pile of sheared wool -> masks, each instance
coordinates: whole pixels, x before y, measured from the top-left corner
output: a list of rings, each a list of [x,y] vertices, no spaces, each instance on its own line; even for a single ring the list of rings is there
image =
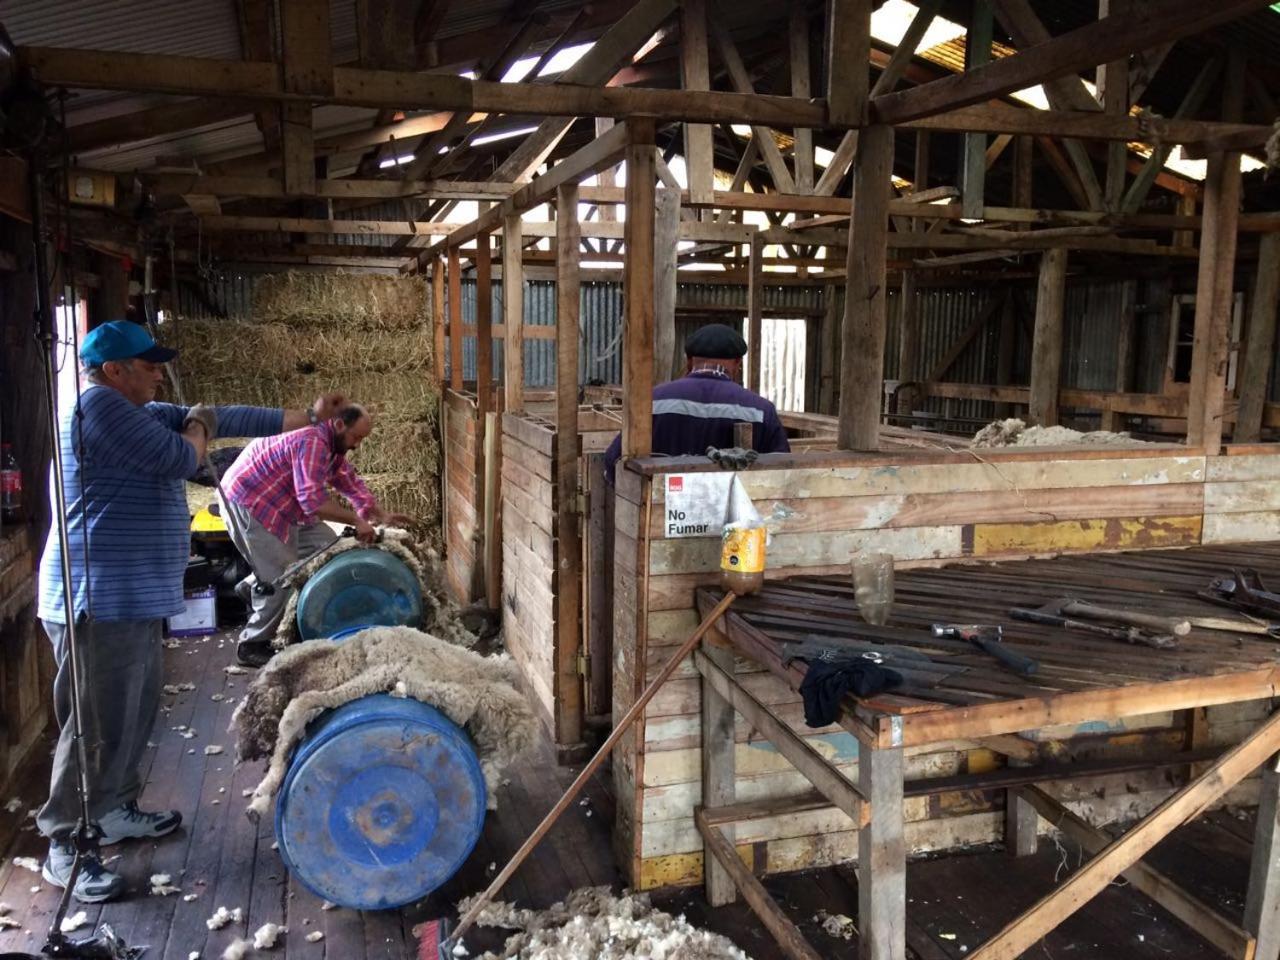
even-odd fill
[[[637,960],[751,960],[747,955],[723,936],[691,926],[683,916],[676,917],[651,907],[647,895],[626,893],[616,897],[604,886],[574,890],[565,900],[544,911],[523,910],[502,902],[489,905],[479,915],[478,925],[521,930],[508,940],[501,954],[485,953],[480,960]],[[470,901],[459,903],[459,913],[467,911]]]
[[[1084,432],[1058,425],[1045,427],[1041,426],[1028,426],[1022,419],[1012,418],[993,422],[976,432],[971,445],[976,448],[1016,446],[1062,446],[1076,444],[1104,444],[1145,445],[1147,441],[1135,440],[1127,432],[1095,431]]]

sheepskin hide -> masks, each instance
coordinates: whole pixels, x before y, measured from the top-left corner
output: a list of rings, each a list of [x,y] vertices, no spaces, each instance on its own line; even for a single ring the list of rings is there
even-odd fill
[[[259,673],[233,714],[231,730],[236,734],[238,761],[271,757],[266,773],[254,792],[247,812],[254,819],[266,812],[287,771],[291,751],[304,734],[307,724],[326,710],[375,693],[411,697],[438,709],[470,734],[486,778],[490,808],[496,807],[495,796],[501,771],[535,740],[536,722],[530,705],[516,687],[517,666],[504,654],[484,657],[467,649],[409,627],[372,627],[338,642],[322,639],[295,644],[277,654]]]
[[[383,528],[381,540],[373,544],[362,544],[353,537],[342,537],[332,547],[298,569],[281,587],[292,589],[272,644],[277,649],[283,649],[297,640],[297,603],[302,586],[320,569],[335,557],[350,550],[373,548],[390,553],[406,564],[419,583],[423,602],[423,619],[420,626],[432,634],[468,648],[476,643],[476,637],[462,625],[457,607],[445,592],[443,572],[436,552],[417,543],[407,531]]]
[[[477,923],[482,926],[516,929],[523,931],[508,939],[501,954],[485,953],[477,960],[507,960],[518,957],[522,960],[749,960],[746,954],[723,936],[691,926],[683,916],[675,917],[652,907],[646,895],[625,893],[614,897],[607,886],[574,890],[565,900],[544,911],[523,910],[502,902],[490,904],[481,911]],[[467,912],[471,898],[458,904],[459,914]]]

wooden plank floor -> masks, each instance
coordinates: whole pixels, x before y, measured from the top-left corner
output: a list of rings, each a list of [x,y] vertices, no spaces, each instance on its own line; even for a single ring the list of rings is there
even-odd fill
[[[414,924],[445,913],[458,899],[482,888],[492,868],[511,854],[577,772],[556,766],[546,743],[514,770],[473,856],[447,885],[427,900],[397,912],[322,911],[321,902],[288,876],[275,850],[271,824],[253,825],[244,816],[242,791],[257,782],[260,764],[236,768],[231,760],[230,714],[249,677],[227,677],[222,668],[232,659],[232,645],[218,638],[185,641],[166,652],[168,683],[193,682],[197,689],[167,697],[148,764],[145,805],[180,808],[188,820],[181,831],[157,843],[124,844],[107,851],[131,882],[131,894],[121,902],[85,909],[89,923],[110,922],[130,944],[149,946],[146,957],[185,960],[191,952],[217,958],[227,943],[269,921],[287,924],[292,932],[271,955],[289,960],[412,960]],[[1062,857],[1046,839],[1036,857],[1014,862],[997,850],[913,863],[908,867],[909,943],[917,960],[957,959],[1051,886]],[[1037,957],[1209,958],[1216,956],[1207,945],[1140,895],[1115,885],[1047,940]],[[587,790],[586,805],[575,805],[509,885],[503,897],[524,905],[547,906],[577,886],[604,884],[622,888],[609,845],[614,812],[607,778],[596,778]],[[1154,851],[1153,861],[1230,917],[1242,913],[1252,824],[1219,812],[1180,831]],[[767,878],[766,885],[824,955],[851,956],[855,945],[827,936],[815,919],[819,910],[856,916],[856,881],[847,867]],[[0,933],[0,951],[39,949],[58,896],[40,877],[12,863],[15,856],[43,857],[45,847],[27,819],[0,867],[0,896],[23,927]],[[699,888],[656,893],[654,903],[728,936],[757,960],[782,960],[775,944],[744,904],[709,910]],[[45,797],[48,767],[32,769],[17,794],[21,807],[11,815],[0,805],[0,817],[22,818]],[[148,876],[165,871],[192,901],[146,894]],[[213,933],[204,923],[219,905],[244,909],[245,921]],[[502,932],[484,931],[467,938],[471,952],[501,946]],[[203,746],[222,743],[228,752],[206,758]],[[311,945],[303,937],[314,929],[324,931],[325,940]],[[190,726],[198,735],[187,740],[171,727]]]

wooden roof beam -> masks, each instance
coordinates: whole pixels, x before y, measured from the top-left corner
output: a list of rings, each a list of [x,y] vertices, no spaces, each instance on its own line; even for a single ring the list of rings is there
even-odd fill
[[[1268,6],[1267,0],[1219,0],[1213,4],[1197,0],[1152,0],[1143,8],[1104,18],[966,74],[947,77],[916,88],[875,98],[871,103],[871,114],[877,122],[896,124],[946,112],[1048,82],[1161,43],[1194,34]]]

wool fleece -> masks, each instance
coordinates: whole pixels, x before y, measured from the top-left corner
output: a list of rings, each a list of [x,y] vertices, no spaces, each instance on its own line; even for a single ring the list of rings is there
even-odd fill
[[[487,657],[410,627],[370,627],[339,642],[321,638],[293,645],[280,652],[260,671],[232,716],[231,730],[237,737],[237,760],[244,761],[270,757],[270,763],[249,804],[248,815],[255,820],[265,813],[284,779],[293,747],[303,737],[307,724],[324,712],[365,696],[381,693],[410,697],[438,709],[470,734],[487,783],[490,809],[496,808],[496,792],[503,769],[533,744],[537,729],[532,707],[516,687],[517,667],[505,653]]]
[[[646,894],[625,893],[615,897],[608,887],[579,888],[545,911],[523,910],[505,902],[492,903],[483,908],[476,923],[481,926],[521,930],[508,939],[501,953],[485,953],[476,960],[667,960],[751,960],[745,953],[721,935],[692,926],[683,916],[676,917],[652,907]],[[475,898],[468,898],[457,904],[460,915],[466,912]]]

